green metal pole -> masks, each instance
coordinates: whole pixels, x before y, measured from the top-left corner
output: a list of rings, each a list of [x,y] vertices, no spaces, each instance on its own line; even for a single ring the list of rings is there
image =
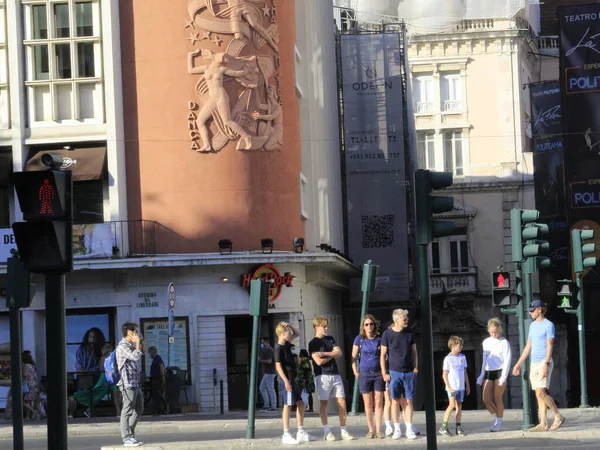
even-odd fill
[[[528,317],[527,308],[532,300],[532,293],[531,274],[525,270],[522,277],[524,288],[524,296],[522,296],[519,309],[520,317],[518,318],[519,326],[519,338],[520,352],[522,353],[526,345],[526,329],[527,331],[532,320]],[[532,411],[530,403],[529,365],[530,357],[524,362],[524,366],[521,372],[522,384],[523,418],[522,430],[526,430],[532,427]],[[521,275],[520,264],[517,264],[519,276]]]
[[[584,301],[582,276],[581,272],[576,274],[577,296],[578,304],[577,313],[578,327],[579,349],[580,381],[581,388],[580,403],[581,403],[580,408],[585,408],[589,407],[588,401],[587,388],[586,361],[585,338],[584,315]]]
[[[422,360],[423,376],[421,379],[424,384],[425,395],[427,450],[437,450],[437,431],[435,414],[436,410],[433,353],[432,318],[431,303],[429,289],[429,272],[427,256],[427,245],[417,245],[417,263],[418,267],[419,295],[421,305],[421,318],[423,341]]]
[[[352,405],[350,415],[354,416],[358,415],[359,388],[358,379],[354,380],[353,396]],[[360,327],[362,326],[362,318],[366,315],[368,306],[368,298],[369,294],[365,291],[363,291],[361,312],[359,330],[359,334],[361,331]],[[356,365],[358,366],[360,361],[357,358]]]
[[[255,315],[253,318],[251,357],[249,394],[248,405],[248,421],[246,439],[254,439],[255,435],[255,417],[257,381],[258,357],[259,335],[261,316]]]

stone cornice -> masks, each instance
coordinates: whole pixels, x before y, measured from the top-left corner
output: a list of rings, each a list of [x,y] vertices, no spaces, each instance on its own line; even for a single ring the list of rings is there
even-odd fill
[[[457,179],[456,177],[452,186],[444,189],[444,192],[452,193],[457,192],[494,192],[517,191],[525,187],[533,187],[533,178],[519,179],[511,179],[505,180],[492,178],[484,179],[477,177],[477,179],[470,179],[468,177]]]

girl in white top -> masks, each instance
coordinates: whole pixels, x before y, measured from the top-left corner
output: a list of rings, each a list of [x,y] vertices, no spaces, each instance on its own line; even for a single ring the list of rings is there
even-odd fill
[[[505,388],[511,362],[511,347],[508,341],[501,336],[502,332],[502,326],[499,318],[493,318],[488,321],[488,333],[491,335],[482,342],[483,352],[483,361],[480,375],[477,380],[477,384],[483,385],[482,394],[482,398],[485,405],[488,410],[493,416],[490,431],[495,432],[500,430],[502,426],[504,407],[502,398]]]

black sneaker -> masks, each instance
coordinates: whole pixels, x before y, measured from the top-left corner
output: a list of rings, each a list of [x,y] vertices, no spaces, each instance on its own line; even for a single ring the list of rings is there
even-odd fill
[[[468,434],[461,428],[457,428],[456,430],[456,434],[460,436],[465,436]]]
[[[441,427],[440,426],[439,433],[442,435],[446,436],[451,437],[452,435],[448,429],[449,428]]]

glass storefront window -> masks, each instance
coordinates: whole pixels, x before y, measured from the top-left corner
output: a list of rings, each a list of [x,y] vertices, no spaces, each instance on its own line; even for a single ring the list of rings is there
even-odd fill
[[[98,361],[93,361],[94,358],[87,358],[83,356],[78,357],[78,351],[82,345],[85,338],[89,336],[91,329],[98,336],[100,340],[115,346],[114,321],[114,310],[110,308],[99,310],[95,309],[81,310],[68,310],[66,320],[67,362],[67,372],[73,372],[90,370],[96,365]],[[104,343],[97,343],[101,347]]]

